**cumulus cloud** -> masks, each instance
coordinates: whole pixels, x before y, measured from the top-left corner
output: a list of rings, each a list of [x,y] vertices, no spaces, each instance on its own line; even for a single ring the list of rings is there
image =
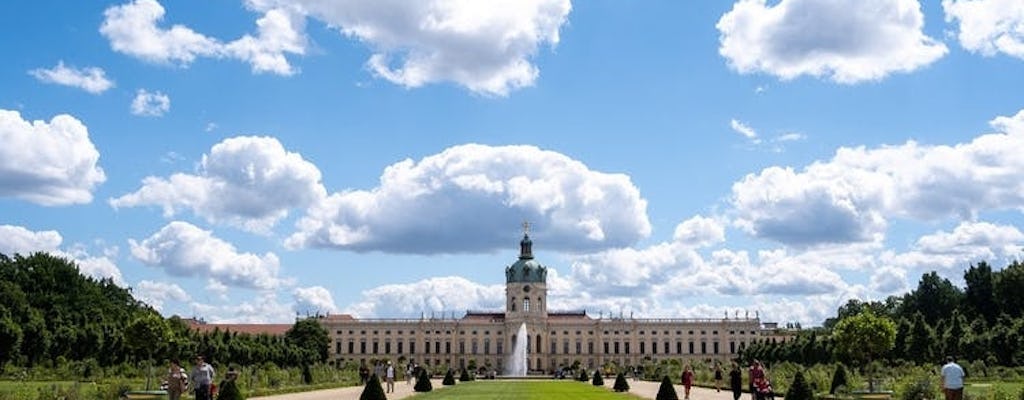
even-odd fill
[[[673,241],[687,245],[697,247],[704,247],[720,243],[725,241],[725,226],[718,220],[697,215],[677,225],[674,232]]]
[[[133,288],[133,295],[150,306],[159,311],[163,310],[163,307],[166,301],[171,300],[181,302],[185,302],[190,301],[190,296],[177,284],[144,280]]]
[[[293,309],[293,304],[279,301],[277,291],[261,291],[254,297],[236,304],[211,304],[194,301],[188,306],[197,315],[211,323],[251,323],[255,324],[270,323],[294,323],[296,315]]]
[[[948,53],[946,46],[923,33],[924,19],[918,0],[872,0],[850,1],[782,0],[771,4],[766,0],[739,0],[734,4],[733,9],[722,16],[716,26],[720,33],[720,54],[728,60],[730,66],[741,73],[764,72],[786,80],[805,75],[829,79],[840,83],[851,84],[882,79],[894,72],[910,72],[930,64]]]
[[[81,121],[67,114],[57,115],[48,122],[40,120],[30,121],[22,119],[20,112],[0,109],[0,166],[0,196],[17,198],[43,205],[51,206],[88,203],[92,201],[92,192],[95,186],[106,180],[104,172],[98,165],[99,153],[89,137],[88,129]]]
[[[56,231],[33,231],[21,226],[7,225],[0,225],[0,253],[10,256],[20,254],[25,256],[38,252],[43,252],[75,261],[81,274],[97,279],[110,278],[116,285],[125,286],[125,282],[119,269],[114,262],[110,260],[111,255],[97,256],[92,256],[80,246],[73,246],[67,249],[60,248],[64,238]]]
[[[877,270],[870,276],[870,287],[877,293],[884,295],[905,293],[910,290],[907,279],[907,273],[905,269],[899,267],[887,266]]]
[[[1024,249],[1024,234],[1017,227],[981,222],[966,221],[961,223],[950,232],[941,231],[919,238],[908,251],[900,253],[888,251],[881,256],[884,263],[901,268],[912,268],[918,270],[926,270],[938,268],[949,269],[959,269],[971,263],[982,261],[1006,261],[1014,257],[1018,257]]]
[[[1024,3],[1014,0],[943,0],[942,5],[945,12],[945,18],[948,23],[959,22],[959,27],[957,35],[961,45],[969,51],[981,54],[985,56],[993,56],[998,53],[1003,53],[1013,57],[1024,59]]]
[[[922,145],[912,141],[897,146],[840,148],[831,160],[814,163],[798,172],[791,168],[771,167],[747,176],[733,185],[731,201],[737,214],[736,224],[751,234],[793,245],[807,245],[877,241],[883,239],[888,217],[898,217],[933,220],[949,217],[970,219],[982,210],[1024,210],[1024,160],[1017,156],[1024,148],[1021,128],[1024,112],[1014,116],[996,118],[990,124],[1000,132],[978,136],[970,142],[953,145]]]
[[[539,72],[531,60],[542,46],[556,46],[560,40],[559,30],[567,21],[571,6],[570,0],[506,0],[485,2],[442,0],[413,1],[389,0],[370,3],[344,2],[256,0],[257,8],[293,8],[338,30],[344,35],[366,44],[373,53],[365,65],[377,76],[400,85],[412,88],[435,82],[454,82],[478,93],[503,96],[512,90],[534,84]]]
[[[278,276],[279,258],[271,252],[261,255],[238,252],[232,244],[213,236],[212,232],[201,229],[185,222],[173,221],[151,236],[141,241],[129,240],[132,256],[145,264],[163,268],[167,273],[177,276],[200,276],[212,278],[232,286],[257,289],[275,289],[284,283]]]
[[[211,222],[223,222],[255,232],[265,232],[288,214],[290,209],[304,207],[326,196],[326,191],[320,182],[321,174],[315,165],[303,159],[300,154],[287,151],[277,139],[270,137],[249,137],[244,136],[227,139],[213,146],[209,154],[203,156],[196,174],[176,173],[167,178],[146,177],[138,191],[109,200],[113,208],[151,205],[162,206],[165,216],[172,217],[181,209],[187,209]]]
[[[111,7],[105,10],[100,32],[108,39],[113,50],[150,62],[187,66],[200,57],[230,57],[250,63],[254,73],[270,72],[282,75],[290,75],[296,72],[284,54],[304,54],[306,44],[303,19],[276,8],[267,9],[262,17],[256,21],[259,33],[255,36],[245,35],[237,40],[226,43],[197,32],[186,26],[178,24],[165,28],[157,25],[164,19],[165,9],[157,0],[137,0],[126,4]]]
[[[292,292],[295,303],[295,312],[302,315],[316,315],[320,314],[333,313],[337,311],[337,307],[330,292],[325,288],[321,286],[313,286],[311,287],[297,288]]]
[[[297,225],[298,229],[286,242],[289,247],[317,247],[371,251],[426,253],[486,251],[507,247],[514,236],[513,230],[525,219],[536,227],[535,239],[545,247],[560,250],[585,250],[627,245],[650,234],[651,227],[646,214],[646,202],[626,175],[597,172],[562,154],[529,146],[490,146],[469,144],[452,147],[416,162],[408,159],[386,167],[378,187],[368,191],[354,190],[332,194],[311,207]]]
[[[115,86],[114,82],[106,78],[105,71],[97,67],[89,67],[80,69],[73,66],[66,66],[63,61],[59,61],[57,66],[50,69],[40,68],[28,71],[33,76],[41,82],[57,84],[79,88],[93,94],[99,94]]]
[[[133,115],[157,117],[164,115],[170,108],[170,100],[168,96],[159,91],[153,92],[149,92],[144,89],[139,89],[131,104],[131,111]]]
[[[437,277],[406,284],[395,284],[380,286],[363,292],[361,300],[347,307],[344,312],[360,317],[395,316],[419,316],[421,312],[443,312],[464,311],[469,309],[504,310],[504,285],[484,285],[473,282],[461,277]]]

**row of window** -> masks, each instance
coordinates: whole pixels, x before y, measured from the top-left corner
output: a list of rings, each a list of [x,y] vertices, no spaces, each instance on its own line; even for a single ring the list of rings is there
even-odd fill
[[[364,340],[359,342],[359,351],[356,353],[356,343],[351,340],[347,342],[347,354],[388,354],[392,354],[392,341],[384,341],[381,349],[380,342],[376,341],[369,343]],[[433,353],[438,354],[442,354],[442,341],[436,341],[432,342],[428,340],[424,342],[424,354],[431,354],[431,345],[433,342]],[[395,341],[395,354],[404,354],[405,346],[406,342]],[[490,339],[484,339],[483,344],[483,355],[491,354],[491,343]],[[471,342],[471,352],[468,354],[478,354],[479,350],[479,344],[476,339]],[[416,354],[416,341],[408,341],[408,354]],[[452,354],[452,347],[450,341],[444,341],[444,354]],[[458,354],[467,354],[466,349],[466,343],[460,340]],[[335,354],[342,354],[342,341],[336,342]],[[496,354],[503,354],[503,344],[499,342],[496,345]]]
[[[695,330],[689,330],[688,335],[695,335]],[[651,330],[650,335],[657,335],[658,331]],[[706,335],[707,331],[704,330],[700,331],[700,335]],[[718,335],[719,331],[716,330],[712,331],[712,335]],[[737,331],[729,331],[729,335],[735,335]],[[742,330],[738,333],[744,336],[747,332]],[[558,331],[551,331],[550,335],[557,335]],[[562,335],[568,335],[570,331],[562,331]],[[619,335],[621,331],[612,331],[614,335]],[[645,335],[646,331],[640,330],[639,335]],[[669,335],[670,331],[666,330],[662,332],[665,335]],[[609,331],[607,330],[603,331],[603,335],[609,335]],[[629,336],[630,331],[622,331],[622,333]],[[677,335],[681,335],[682,331],[678,330],[674,333]],[[575,335],[581,335],[581,331],[575,331]],[[588,335],[593,335],[594,331],[588,331]],[[756,333],[752,331],[750,332],[752,335]]]
[[[346,354],[392,354],[392,341],[384,341],[381,349],[380,342],[374,341],[369,343],[364,340],[359,342],[359,351],[356,353],[356,341],[348,341]],[[603,354],[631,354],[631,342],[605,341],[603,345]],[[550,341],[550,354],[582,354],[582,341],[575,341],[574,353],[570,353],[570,342],[566,340],[562,341],[561,353],[558,352],[557,341]],[[466,342],[461,340],[458,344],[458,354],[479,354],[479,344],[478,340],[471,340],[470,345],[470,353],[466,352]],[[671,345],[670,341],[664,341],[661,347],[662,354],[683,354],[683,342],[679,341],[675,342],[675,352],[671,353]],[[442,354],[442,341],[424,341],[424,354],[431,354],[432,345],[434,354]],[[638,342],[639,354],[647,354],[649,349],[651,354],[659,354],[658,341],[652,341],[649,348],[646,342]],[[732,341],[729,344],[729,354],[735,354],[746,346],[744,342],[740,342],[738,348],[736,342]],[[404,354],[406,342],[396,341],[395,354]],[[483,343],[483,354],[487,355],[491,354],[491,342],[488,338]],[[452,346],[450,341],[444,341],[443,346],[444,354],[452,354]],[[696,349],[697,343],[690,341],[688,345],[687,354],[697,354]],[[416,341],[408,341],[408,354],[416,354]],[[720,354],[719,342],[712,342],[711,354]],[[700,354],[708,354],[708,342],[700,342]],[[587,354],[594,354],[595,342],[587,341]],[[503,344],[499,341],[496,345],[496,354],[503,354]],[[335,354],[342,354],[342,342],[336,342]],[[526,351],[530,352],[530,344],[528,340]]]
[[[390,330],[385,330],[384,333],[385,335],[389,335],[393,332]],[[407,332],[411,335],[415,335],[416,331],[414,330],[410,330]],[[342,330],[337,330],[335,334],[340,335],[344,334]],[[347,335],[354,335],[355,330],[349,330]],[[373,330],[371,334],[376,335],[380,334],[378,330]],[[397,330],[397,335],[402,335],[404,331],[402,330]],[[467,331],[462,330],[458,332],[461,335],[465,335]],[[477,335],[479,331],[474,330],[470,332],[473,335]],[[485,330],[483,335],[490,335],[490,330]],[[360,335],[366,335],[367,331],[365,330],[360,331]],[[449,335],[453,332],[450,330],[446,330],[444,334]],[[441,334],[441,330],[436,330],[432,332],[435,334]],[[427,330],[422,333],[431,334],[431,330]],[[498,336],[502,334],[501,331],[497,331]]]

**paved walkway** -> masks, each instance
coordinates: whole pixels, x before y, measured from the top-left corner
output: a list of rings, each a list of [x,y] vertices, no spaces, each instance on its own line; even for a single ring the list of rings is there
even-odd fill
[[[357,400],[362,392],[363,386],[350,387],[263,397],[250,398],[250,400]],[[691,390],[690,400],[733,400],[731,392],[724,390],[717,392],[713,389],[694,387]],[[661,382],[639,381],[630,381],[631,393],[647,399],[655,399]],[[413,384],[407,384],[403,381],[395,383],[395,392],[386,394],[388,399],[401,399],[414,395]],[[441,384],[441,380],[432,380],[434,390],[442,390],[446,388]],[[684,399],[684,389],[682,385],[674,385],[680,399]],[[614,382],[614,378],[604,380],[610,391]],[[743,394],[739,400],[751,400],[751,395]],[[566,384],[575,383],[566,380]]]

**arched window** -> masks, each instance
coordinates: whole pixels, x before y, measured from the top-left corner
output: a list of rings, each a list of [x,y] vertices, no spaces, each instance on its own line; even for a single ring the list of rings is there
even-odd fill
[[[509,311],[516,311],[516,299],[517,298],[513,297],[511,303],[511,307],[510,305],[511,310]]]
[[[525,312],[529,312],[530,310],[530,299],[528,298],[524,298],[523,301],[523,311]]]

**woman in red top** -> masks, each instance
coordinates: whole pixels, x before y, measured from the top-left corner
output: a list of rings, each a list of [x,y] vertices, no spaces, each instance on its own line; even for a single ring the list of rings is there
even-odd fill
[[[684,387],[684,391],[685,395],[684,399],[687,400],[689,399],[690,391],[694,378],[694,374],[690,365],[687,365],[682,373],[681,380]]]

